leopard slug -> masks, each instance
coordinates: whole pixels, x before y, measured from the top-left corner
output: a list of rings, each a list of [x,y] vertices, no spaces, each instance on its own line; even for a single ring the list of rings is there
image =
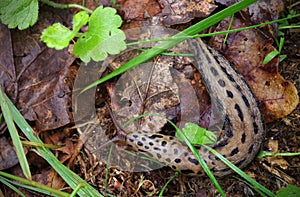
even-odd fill
[[[261,146],[265,133],[264,121],[256,100],[250,88],[244,79],[220,53],[204,44],[201,39],[197,39],[197,41],[189,42],[190,47],[195,54],[195,65],[201,74],[207,89],[211,97],[214,101],[216,108],[224,118],[224,124],[221,134],[216,143],[211,146],[239,168],[242,168],[251,162],[259,150]],[[150,133],[143,131],[136,131],[127,134],[126,139],[127,144],[137,150],[167,165],[176,171],[191,175],[203,175],[203,170],[193,154],[186,145],[174,137],[156,133]],[[208,166],[216,176],[221,177],[232,173],[231,169],[206,149],[200,146],[197,150]]]

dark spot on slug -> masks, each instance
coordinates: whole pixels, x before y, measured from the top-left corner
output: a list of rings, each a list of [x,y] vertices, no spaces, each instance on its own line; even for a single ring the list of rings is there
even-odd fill
[[[245,95],[242,95],[242,98],[245,104],[248,108],[250,108],[250,104],[248,100]]]
[[[220,79],[219,78],[218,83],[221,87],[225,87],[226,85],[224,80]]]
[[[229,138],[233,137],[233,133],[231,129],[227,129],[225,135]]]
[[[133,136],[134,138],[138,138],[138,135],[134,134]]]
[[[189,153],[188,152],[184,152],[184,157],[186,157]]]
[[[172,165],[171,168],[175,170],[176,170],[176,166]]]
[[[241,85],[236,85],[236,89],[240,92],[243,92],[240,86]]]
[[[174,150],[174,155],[178,155],[178,150],[179,149],[175,148],[174,148],[173,152]]]
[[[170,158],[166,158],[165,161],[169,163],[171,162]]]
[[[174,137],[173,136],[169,136],[169,140],[172,140],[170,141],[174,140]]]
[[[252,153],[254,145],[253,147],[253,143],[248,149],[248,152],[249,154]]]
[[[225,67],[221,66],[222,71],[226,74],[227,77],[230,81],[235,82],[235,81],[232,75],[228,73]]]
[[[220,141],[219,143],[215,145],[215,148],[221,148],[227,145],[228,143],[227,139]]]
[[[129,138],[130,143],[131,142],[134,142],[134,139]]]
[[[143,143],[139,141],[137,143],[138,146],[143,146]]]
[[[219,57],[217,55],[213,55],[216,62],[220,65]]]
[[[176,158],[174,161],[176,162],[174,163],[180,163],[181,161],[181,159],[180,158]]]
[[[256,122],[253,122],[254,133],[257,134],[259,129],[258,128],[258,124],[257,126]]]
[[[141,138],[142,141],[146,141],[146,138],[144,137]]]
[[[163,138],[163,136],[162,135],[154,134],[149,137],[151,139],[159,138]]]
[[[187,174],[194,174],[194,171],[190,170],[181,170],[182,173]]]
[[[161,154],[157,153],[157,158],[160,159],[161,159],[162,155],[161,157]]]
[[[222,169],[219,171],[226,172],[230,170],[230,168],[223,168],[225,169]]]
[[[237,147],[231,151],[230,156],[232,156],[238,153],[239,151],[238,147]]]
[[[167,153],[167,149],[163,149],[163,153]]]
[[[242,111],[239,105],[237,104],[235,104],[235,109],[237,110],[238,116],[243,123],[244,120],[244,116]]]
[[[216,156],[215,155],[215,160],[219,161],[220,159]]]
[[[196,165],[199,165],[199,163],[197,159],[194,159],[189,157],[188,160],[190,162]]]
[[[211,60],[211,59],[208,54],[204,53],[206,54],[204,54],[206,59],[208,62],[209,63],[213,62]]]
[[[159,151],[161,151],[161,149],[157,147],[154,147],[154,150]]]
[[[166,141],[162,141],[161,144],[161,146],[165,147],[167,143]]]
[[[214,67],[210,67],[210,69],[212,73],[214,76],[218,76],[218,72],[217,71]]]
[[[232,125],[231,121],[227,113],[224,118],[226,123],[230,128]]]
[[[150,141],[149,144],[151,146],[155,145],[154,144],[154,143]]]
[[[233,98],[233,93],[231,91],[227,90],[226,91],[227,95],[229,98]]]
[[[146,145],[144,147],[145,149],[149,149],[150,147]]]
[[[241,142],[244,144],[246,140],[246,134],[244,132],[242,135]]]

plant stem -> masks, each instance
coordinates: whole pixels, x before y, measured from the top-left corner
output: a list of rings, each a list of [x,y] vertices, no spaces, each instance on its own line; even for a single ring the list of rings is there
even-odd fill
[[[57,3],[47,0],[42,0],[40,1],[46,4],[55,8],[63,9],[76,8],[81,9],[88,12],[88,13],[92,13],[93,11],[83,6],[76,4],[61,4]]]

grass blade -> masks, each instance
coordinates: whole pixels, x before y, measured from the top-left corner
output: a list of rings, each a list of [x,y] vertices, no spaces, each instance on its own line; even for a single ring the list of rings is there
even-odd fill
[[[219,158],[234,171],[237,173],[249,183],[253,186],[254,189],[258,189],[263,192],[268,196],[273,197],[275,197],[275,195],[269,190],[260,184],[250,177],[244,172],[237,167],[229,161],[219,153],[215,150],[208,146],[204,145],[202,145]]]
[[[5,93],[4,96],[15,122],[27,138],[27,139],[31,141],[42,145],[41,147],[36,147],[37,152],[49,163],[52,167],[66,182],[72,189],[76,189],[79,184],[84,184],[87,186],[82,188],[78,191],[78,195],[83,197],[84,196],[94,196],[101,197],[102,195],[94,188],[87,183],[80,177],[61,163],[60,162],[54,155],[51,151],[43,146],[43,142],[35,136],[34,132],[30,126],[23,117],[7,96]]]
[[[14,123],[12,114],[10,110],[7,102],[4,96],[4,93],[2,89],[2,87],[0,84],[0,104],[4,118],[6,122],[7,126],[15,148],[19,163],[21,167],[22,171],[26,178],[31,180],[31,174],[29,166],[19,135]]]

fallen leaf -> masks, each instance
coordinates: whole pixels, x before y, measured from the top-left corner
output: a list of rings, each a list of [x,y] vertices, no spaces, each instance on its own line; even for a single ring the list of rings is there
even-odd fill
[[[299,102],[299,98],[295,87],[292,82],[285,80],[278,72],[278,67],[279,61],[278,57],[273,59],[272,61],[265,65],[262,64],[264,58],[267,54],[275,49],[269,39],[267,39],[254,29],[249,30],[230,34],[227,39],[226,46],[223,43],[224,36],[217,36],[212,38],[210,42],[213,46],[221,51],[226,57],[230,61],[234,64],[236,68],[245,78],[255,95],[258,101],[265,118],[266,122],[270,122],[276,119],[281,118],[291,113],[295,109]],[[245,22],[237,17],[235,17],[231,28],[234,29],[245,26]],[[229,18],[221,22],[215,31],[223,31],[228,28]]]
[[[75,58],[70,55],[67,50],[56,51],[52,49],[46,48],[40,40],[39,36],[43,28],[50,25],[49,17],[54,21],[58,22],[63,20],[67,22],[68,13],[56,10],[56,14],[52,9],[43,10],[41,7],[40,14],[40,20],[33,28],[22,31],[14,30],[8,30],[3,25],[1,28],[4,36],[0,36],[1,47],[2,47],[0,59],[0,82],[9,96],[10,96],[25,118],[30,121],[35,121],[37,128],[42,131],[54,129],[70,123],[72,116],[70,109],[72,78],[73,76],[70,67]]]
[[[164,25],[169,26],[173,25],[178,24],[186,23],[197,17],[199,18],[203,18],[208,16],[218,7],[210,0],[184,0],[180,1],[170,0],[160,0],[161,5],[162,3],[163,11],[162,9],[163,21]]]
[[[18,164],[19,161],[18,160],[14,147],[5,136],[1,136],[0,139],[0,170],[8,169],[9,168],[17,164]]]

